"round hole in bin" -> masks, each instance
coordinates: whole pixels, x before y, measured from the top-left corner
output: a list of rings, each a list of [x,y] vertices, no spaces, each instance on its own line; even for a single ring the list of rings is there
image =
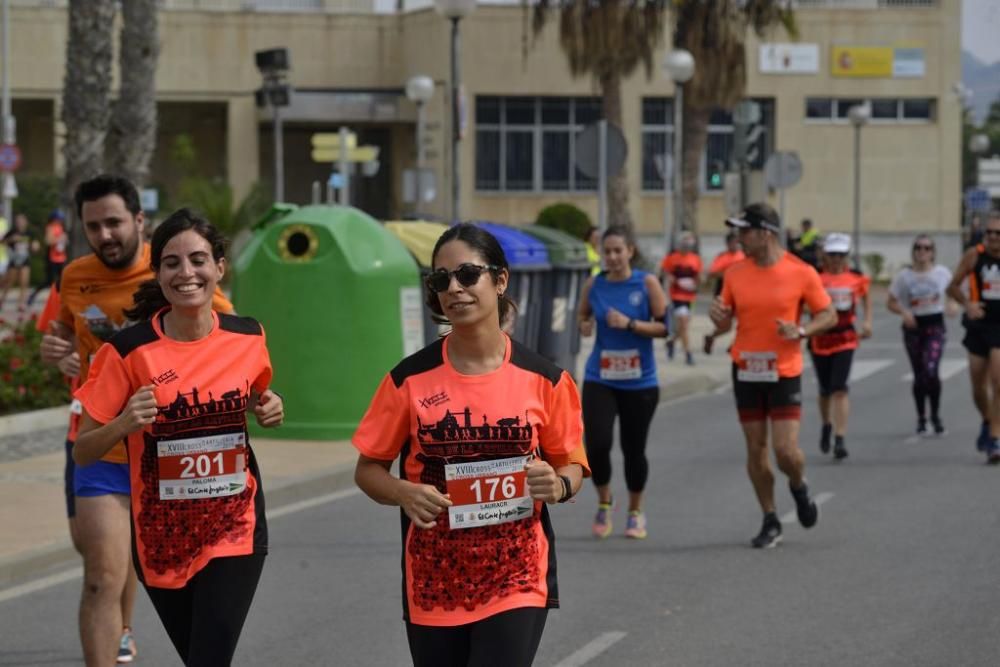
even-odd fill
[[[311,226],[302,224],[293,224],[283,229],[278,240],[278,250],[282,259],[287,262],[307,262],[315,259],[319,246],[319,240],[315,231]]]
[[[297,230],[289,236],[287,243],[288,253],[294,257],[300,257],[304,255],[309,251],[311,243],[310,238],[305,234]]]

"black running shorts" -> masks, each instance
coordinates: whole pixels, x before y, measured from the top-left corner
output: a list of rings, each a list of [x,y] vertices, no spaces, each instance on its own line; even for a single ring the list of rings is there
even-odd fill
[[[777,382],[745,382],[737,379],[737,364],[732,365],[732,376],[737,409],[741,423],[767,420],[799,420],[801,416],[801,376],[789,377],[780,377]]]

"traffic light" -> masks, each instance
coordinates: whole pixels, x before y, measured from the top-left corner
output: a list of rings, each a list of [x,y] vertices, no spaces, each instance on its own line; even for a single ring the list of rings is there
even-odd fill
[[[710,189],[721,189],[723,186],[723,182],[725,170],[725,162],[722,160],[712,160],[708,167],[708,184]]]

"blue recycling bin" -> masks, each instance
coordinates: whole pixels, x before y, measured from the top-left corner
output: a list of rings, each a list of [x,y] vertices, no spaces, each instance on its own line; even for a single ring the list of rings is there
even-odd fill
[[[477,225],[489,232],[497,238],[507,258],[510,270],[510,283],[508,294],[517,306],[516,317],[511,335],[520,342],[534,350],[538,351],[541,327],[542,309],[545,292],[545,280],[551,269],[548,251],[544,243],[533,237],[515,228],[487,221],[473,221]]]

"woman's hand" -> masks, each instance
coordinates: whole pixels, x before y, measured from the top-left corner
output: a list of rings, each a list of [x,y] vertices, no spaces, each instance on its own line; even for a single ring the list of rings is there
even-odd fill
[[[153,422],[157,413],[156,400],[153,391],[154,385],[143,385],[130,398],[124,409],[116,419],[126,434],[130,434]]]
[[[589,337],[593,334],[594,324],[595,324],[594,319],[591,317],[587,319],[580,320],[578,324],[581,336],[585,337]]]
[[[911,311],[906,310],[902,312],[902,322],[904,327],[908,329],[916,329],[917,325],[915,317]]]
[[[283,400],[278,394],[267,388],[259,397],[256,404],[253,409],[258,423],[261,427],[277,427],[283,423]]]
[[[564,491],[562,482],[555,470],[548,462],[537,458],[528,462],[525,467],[527,472],[527,483],[529,494],[532,499],[550,503],[556,503],[563,498]]]
[[[63,375],[73,378],[78,376],[80,372],[80,362],[79,355],[77,352],[73,352],[61,358],[57,363],[57,367]]]
[[[441,493],[433,485],[412,483],[401,479],[398,494],[398,504],[418,528],[427,529],[433,528],[437,525],[436,518],[447,508],[453,504],[449,496]]]
[[[630,318],[614,308],[609,308],[607,312],[606,319],[607,324],[612,328],[619,329],[627,329]]]

